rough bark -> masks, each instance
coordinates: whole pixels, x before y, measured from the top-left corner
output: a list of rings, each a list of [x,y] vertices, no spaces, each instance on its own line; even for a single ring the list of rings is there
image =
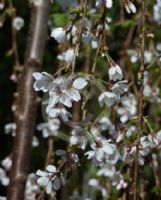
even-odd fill
[[[32,139],[34,130],[35,122],[37,107],[36,97],[36,93],[33,89],[33,80],[32,73],[39,70],[41,66],[44,52],[46,37],[47,39],[47,27],[49,11],[49,0],[42,0],[37,3],[32,3],[31,8],[31,18],[26,50],[24,65],[24,69],[18,83],[18,96],[17,103],[16,122],[17,126],[16,135],[13,147],[13,153],[12,162],[13,162],[11,170],[10,179],[10,184],[8,192],[8,200],[23,200],[24,198],[25,185],[30,164],[31,151],[32,147]]]

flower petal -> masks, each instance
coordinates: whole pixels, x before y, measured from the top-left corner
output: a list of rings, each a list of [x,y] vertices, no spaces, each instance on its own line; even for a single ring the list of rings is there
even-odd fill
[[[48,184],[49,180],[49,178],[47,177],[40,177],[37,181],[37,183],[41,186],[46,186]]]
[[[49,181],[46,188],[46,193],[49,194],[51,193],[52,189],[52,183],[53,182]]]
[[[76,89],[80,90],[84,88],[88,83],[87,82],[84,78],[80,78],[76,79],[73,83],[73,87]]]
[[[41,170],[37,170],[36,175],[41,176],[47,176],[49,174],[46,172]]]
[[[46,170],[52,173],[55,173],[56,171],[56,167],[52,165],[48,165],[46,168]]]

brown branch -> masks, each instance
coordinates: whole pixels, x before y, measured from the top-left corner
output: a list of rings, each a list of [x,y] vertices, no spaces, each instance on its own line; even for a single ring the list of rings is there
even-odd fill
[[[143,126],[143,108],[144,110],[143,103],[144,103],[143,100],[144,80],[144,60],[145,42],[145,0],[142,0],[141,3],[141,10],[142,28],[142,32],[141,49],[141,64],[139,73],[140,81],[140,87],[138,99],[138,119],[137,126],[138,124],[137,137],[136,153],[136,157],[134,167],[134,175],[133,190],[134,188],[133,200],[137,200],[137,183],[139,166],[138,163],[139,155],[140,137],[142,132]]]
[[[44,48],[47,35],[47,26],[49,11],[49,1],[43,1],[43,0],[38,3],[33,3],[31,7],[31,20],[30,24],[29,35],[27,43],[26,53],[24,65],[24,70],[18,82],[18,94],[17,105],[16,122],[17,126],[16,137],[14,143],[13,149],[12,166],[10,178],[10,186],[8,192],[8,200],[24,200],[24,195],[25,185],[29,168],[31,154],[32,144],[32,140],[35,123],[36,112],[37,110],[36,93],[33,89],[33,80],[32,76],[33,72],[38,71],[41,65],[44,52]]]

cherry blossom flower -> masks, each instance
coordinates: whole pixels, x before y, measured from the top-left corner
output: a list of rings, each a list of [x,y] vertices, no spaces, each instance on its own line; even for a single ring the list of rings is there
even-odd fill
[[[68,63],[68,64],[72,63],[72,62],[74,58],[74,50],[72,49],[68,49],[68,50],[60,55],[59,54],[57,58],[60,60],[62,60]]]
[[[155,3],[153,9],[153,14],[154,20],[158,23],[160,23],[161,21],[161,5],[160,1],[157,1],[156,5]]]
[[[124,180],[122,174],[118,171],[117,171],[112,178],[112,185],[117,187],[115,188],[118,190],[119,190],[123,188],[123,189],[127,187],[127,184]]]
[[[8,123],[10,124],[6,124],[4,128],[5,128],[5,132],[6,134],[10,134],[11,132],[12,137],[15,137],[16,135],[16,124],[14,123]]]
[[[129,13],[136,13],[136,8],[134,4],[130,1],[128,1],[125,5],[125,11],[126,9],[127,13],[131,14]]]
[[[96,0],[95,6],[98,7],[102,6],[103,2],[104,1],[106,8],[112,8],[113,4],[113,0],[104,0],[106,1],[102,0]]]
[[[24,200],[36,200],[36,196],[37,194],[40,190],[39,186],[36,184],[36,175],[34,173],[30,173],[32,174],[29,174],[27,179],[25,191],[25,195]]]
[[[103,161],[104,158],[108,155],[114,154],[113,153],[115,149],[116,148],[114,144],[110,143],[110,140],[101,139],[99,140],[97,141],[99,142],[91,144],[91,146],[92,150],[85,153],[85,155],[89,156],[86,158],[90,159],[94,159],[93,158],[100,162]]]
[[[0,196],[0,200],[7,200],[7,197],[3,196]]]
[[[48,92],[51,84],[53,80],[53,77],[49,74],[45,72],[39,73],[40,72],[35,72],[34,74],[33,72],[33,77],[34,77],[36,81],[35,80],[34,87],[35,91],[39,91],[42,90],[44,92]]]
[[[105,164],[104,164],[100,167],[102,168],[98,170],[97,175],[99,176],[112,177],[115,173],[115,166],[113,164],[109,163]]]
[[[55,28],[54,31],[53,29],[50,36],[54,38],[58,43],[62,43],[66,41],[67,39],[66,31],[61,27],[57,27],[59,28]]]
[[[123,81],[116,82],[112,87],[111,89],[113,93],[118,94],[116,95],[121,95],[126,92],[128,91],[128,89],[127,80],[123,80]]]
[[[101,94],[98,99],[100,105],[103,106],[104,103],[107,107],[112,107],[110,106],[115,105],[113,104],[119,100],[119,96],[114,93],[106,91],[106,92],[101,93]]]
[[[3,168],[7,171],[11,169],[12,163],[12,161],[10,157],[7,157],[1,161],[1,164]]]
[[[15,29],[15,30],[20,31],[23,26],[24,26],[24,19],[20,17],[16,17],[13,19],[13,23],[12,24]]]
[[[8,178],[4,169],[0,168],[0,183],[4,186],[8,186],[9,184],[9,178]]]
[[[52,192],[52,187],[55,190],[59,190],[61,186],[61,181],[60,176],[57,175],[56,167],[53,165],[49,165],[46,167],[46,171],[37,170],[36,175],[41,177],[37,179],[37,184],[41,186],[44,186],[46,189],[46,193],[49,194]]]
[[[117,80],[122,80],[123,76],[123,74],[121,69],[117,64],[115,65],[110,67],[108,72],[110,80],[116,81]]]
[[[60,106],[58,107],[57,105],[59,104],[64,105],[69,108],[72,107],[72,101],[74,101],[78,102],[81,98],[79,91],[83,89],[87,84],[87,82],[86,80],[82,78],[78,78],[73,81],[72,77],[71,76],[66,79],[62,78],[63,77],[54,79],[50,87],[51,88],[49,92],[50,97],[49,98],[46,109],[46,111],[50,117],[54,117],[61,116],[66,122],[71,115],[70,114],[64,107]]]
[[[37,130],[42,131],[42,134],[44,138],[46,138],[50,136],[56,136],[58,135],[58,131],[60,127],[60,120],[56,118],[52,118],[54,119],[49,119],[48,122],[44,123],[41,123],[37,125]]]
[[[81,147],[79,148],[85,149],[87,144],[87,137],[84,132],[82,128],[81,127],[77,127],[73,129],[71,133],[72,135],[70,138],[70,144],[75,145],[77,144]]]
[[[120,116],[120,118],[121,122],[125,123],[126,122],[133,117],[134,117],[137,111],[137,103],[134,95],[133,94],[129,94],[128,96],[121,97],[121,102],[122,106],[117,109],[117,111]]]

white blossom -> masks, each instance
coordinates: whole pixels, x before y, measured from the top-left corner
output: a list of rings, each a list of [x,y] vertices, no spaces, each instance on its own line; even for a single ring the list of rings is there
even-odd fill
[[[7,171],[11,169],[12,163],[12,161],[10,157],[7,157],[1,161],[1,164],[3,168]]]
[[[91,144],[91,146],[92,150],[85,153],[85,155],[89,156],[86,158],[90,159],[94,159],[93,158],[100,162],[103,161],[104,158],[108,155],[114,154],[113,153],[115,149],[116,148],[114,144],[110,143],[110,140],[109,140],[102,139],[97,142],[99,143],[95,143]]]
[[[128,91],[128,87],[127,82],[128,84],[127,80],[123,80],[123,81],[116,82],[112,87],[111,89],[113,93],[118,94],[116,95],[121,95],[126,92]]]
[[[15,29],[15,30],[20,31],[23,26],[24,26],[24,19],[20,17],[16,17],[13,19],[13,23],[12,24]]]
[[[106,91],[106,92],[101,93],[101,94],[98,99],[100,105],[103,106],[104,104],[108,107],[112,107],[110,106],[115,105],[113,104],[119,100],[119,96],[114,93]]]
[[[57,27],[59,28],[55,28],[54,31],[53,29],[50,36],[54,38],[58,43],[62,43],[66,41],[67,39],[66,31],[61,27]]]
[[[160,23],[161,21],[161,5],[159,1],[156,1],[158,2],[154,5],[153,10],[153,14],[154,20],[158,23]]]
[[[42,131],[42,134],[44,138],[46,138],[50,136],[56,136],[58,135],[58,131],[60,127],[60,120],[56,118],[52,118],[54,119],[50,119],[45,123],[41,123],[37,125],[37,130]]]
[[[129,12],[129,14],[132,13],[136,13],[136,8],[134,4],[130,1],[129,1],[125,4],[125,8],[128,14]]]
[[[37,180],[37,184],[46,188],[46,193],[49,194],[52,192],[52,187],[55,190],[59,190],[61,186],[61,180],[59,176],[57,174],[56,167],[53,165],[49,165],[46,167],[46,171],[38,170],[37,169],[36,175],[39,176],[40,176]]]
[[[108,72],[110,80],[116,81],[117,80],[122,80],[123,76],[123,74],[121,68],[117,65],[112,66],[110,67]]]
[[[9,184],[9,178],[8,178],[6,173],[4,169],[0,168],[0,183],[4,186],[8,186]]]
[[[36,196],[37,194],[40,190],[39,186],[36,184],[36,175],[34,173],[30,173],[32,174],[29,174],[27,180],[25,190],[25,195],[24,200],[36,200]]]
[[[104,1],[106,8],[112,8],[113,4],[113,0],[104,0],[106,1],[102,0],[96,0],[95,6],[98,7],[102,6],[103,2]]]
[[[115,188],[118,190],[119,190],[123,188],[126,188],[127,186],[127,184],[124,180],[122,174],[121,175],[119,171],[117,172],[116,172],[112,178],[112,185],[117,187]]]
[[[82,128],[80,127],[75,127],[77,128],[73,129],[71,133],[72,135],[70,138],[70,144],[75,145],[77,144],[81,147],[79,148],[85,149],[87,144],[87,137],[84,132]]]
[[[105,164],[104,164],[100,167],[102,168],[98,170],[97,175],[99,176],[112,177],[114,175],[115,171],[115,166],[113,164],[109,163]]]
[[[8,123],[10,124],[6,124],[5,127],[5,132],[6,134],[10,134],[10,132],[12,136],[15,137],[16,135],[16,124],[14,123]]]
[[[72,49],[68,49],[68,50],[60,55],[58,55],[58,59],[61,60],[62,60],[70,64],[73,60],[74,58],[74,50]]]
[[[35,91],[40,91],[41,89],[44,93],[45,92],[49,91],[50,86],[53,80],[53,77],[49,74],[45,72],[39,73],[40,72],[35,72],[34,74],[33,72],[33,77],[34,77],[36,81],[35,80],[34,87]]]
[[[121,97],[121,102],[122,106],[117,109],[118,114],[120,115],[120,119],[122,123],[125,123],[126,122],[133,117],[134,117],[137,111],[137,104],[135,96],[133,94],[129,94],[128,96]]]

